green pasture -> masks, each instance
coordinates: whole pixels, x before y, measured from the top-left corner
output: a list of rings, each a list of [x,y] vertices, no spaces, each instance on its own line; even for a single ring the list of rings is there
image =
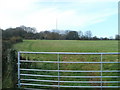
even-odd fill
[[[24,51],[43,52],[117,52],[118,50],[118,41],[113,40],[103,41],[104,40],[94,41],[87,40],[82,41],[78,40],[24,40],[24,42],[16,44],[13,47],[19,51]],[[91,61],[98,62],[101,60],[100,55],[60,55],[59,57],[60,61],[70,61],[77,62],[75,61],[82,62],[86,62]],[[60,70],[100,70],[100,65],[102,64],[71,64],[63,63],[65,64],[60,64]],[[22,54],[21,57],[22,60],[33,60],[37,61],[41,60],[46,61],[57,61],[58,59],[58,55],[39,54]],[[58,65],[55,63],[21,63],[21,68],[35,69],[50,70],[56,70],[58,69]],[[60,72],[60,75],[63,76],[100,76],[101,74],[100,72],[94,73],[95,72],[86,73],[80,72],[82,73],[74,72],[76,73],[68,72]],[[60,80],[63,81],[99,81],[102,79],[98,78],[62,78],[61,76]],[[45,71],[47,72],[35,71],[21,71],[21,73],[25,73],[43,75],[52,75],[57,76],[58,74],[58,72],[53,72]],[[60,85],[68,85],[73,86],[71,85],[80,86],[98,86],[101,84],[99,83],[65,83],[61,82]],[[118,62],[118,55],[103,55],[103,61],[110,62],[108,61]],[[47,77],[43,77],[25,76],[21,76],[21,78],[25,78],[26,79],[30,78],[42,80],[53,80],[57,81],[58,79],[59,78]],[[116,64],[103,64],[103,70],[118,70],[118,63]],[[40,82],[34,81],[36,82],[28,81],[20,81],[26,83],[40,84],[55,85],[59,84],[56,82],[51,82],[53,83],[47,82]],[[118,73],[102,73],[104,77],[105,76],[118,76]],[[119,79],[117,78],[103,78],[103,81],[116,81]],[[116,86],[119,84],[117,83],[103,83],[103,86]],[[35,87],[33,86],[31,87],[33,88]],[[27,87],[26,86],[23,86],[23,87]],[[28,87],[30,87],[31,86],[27,86]],[[35,88],[37,88],[36,86]]]
[[[105,40],[93,41],[91,40],[87,41],[89,40],[84,41],[80,40],[82,41],[78,40],[24,40],[24,42],[23,43],[19,43],[15,45],[14,44],[14,48],[18,50],[19,51],[33,51],[38,52],[36,51],[41,52],[117,52],[118,50],[118,41],[112,40],[110,40],[106,41],[108,40],[103,41]]]

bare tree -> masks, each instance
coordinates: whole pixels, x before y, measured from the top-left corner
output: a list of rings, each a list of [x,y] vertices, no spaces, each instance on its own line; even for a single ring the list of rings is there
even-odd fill
[[[82,39],[84,36],[82,31],[79,31],[78,34],[79,34],[79,38]]]
[[[89,29],[89,31],[86,31],[84,36],[85,36],[86,39],[91,39],[92,37],[92,33]]]

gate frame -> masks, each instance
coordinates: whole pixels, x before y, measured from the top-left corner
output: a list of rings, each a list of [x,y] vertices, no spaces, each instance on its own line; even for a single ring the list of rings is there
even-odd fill
[[[83,88],[102,88],[100,89],[105,88],[120,88],[120,86],[104,86],[102,85],[103,83],[104,82],[116,83],[114,82],[116,81],[102,81],[102,78],[104,77],[108,78],[111,77],[116,78],[120,78],[120,76],[103,76],[102,73],[103,72],[120,72],[120,70],[109,70],[103,71],[102,68],[103,70],[102,66],[103,68],[103,63],[120,63],[119,61],[117,62],[105,62],[101,61],[103,60],[103,55],[119,55],[120,53],[116,52],[110,52],[104,53],[106,52],[100,53],[86,53],[70,52],[31,52],[19,51],[18,54],[18,64],[17,62],[18,66],[18,88],[21,88],[21,85],[31,85],[40,86],[57,87],[59,89],[61,87],[68,87]],[[60,72],[90,72],[92,71],[81,71],[77,70],[79,71],[71,70],[60,70],[60,63],[97,63],[101,64],[100,66],[100,70],[95,71],[94,69],[92,72],[100,72],[102,74],[99,76],[92,76],[94,77],[90,76],[91,77],[87,76],[89,77],[83,76],[79,76],[77,77],[86,78],[84,77],[89,78],[95,78],[97,77],[101,79],[101,81],[95,81],[96,83],[100,83],[102,84],[99,86],[64,86],[60,85],[60,82],[66,82],[64,81],[60,81],[60,77],[68,77],[66,76],[60,76]],[[58,81],[54,81],[54,82],[58,82],[58,85],[47,85],[33,84],[21,83],[21,80],[26,80],[24,79],[20,79],[20,76],[23,75],[28,76],[31,74],[21,74],[20,71],[20,70],[24,70],[29,71],[30,69],[24,69],[20,69],[20,65],[21,63],[19,62],[42,62],[53,63],[57,63],[58,65],[58,70],[43,70],[44,71],[53,71],[58,72],[58,76],[43,75],[42,76],[49,77],[58,77]],[[60,56],[59,56],[60,54],[65,55],[63,54],[70,55],[100,55],[100,61],[98,62],[92,62],[94,61],[90,62],[68,62],[60,61]],[[53,54],[57,55],[57,61],[28,61],[20,60],[20,54]],[[31,70],[37,71],[41,71],[41,70],[35,69],[31,69]],[[86,83],[95,82],[93,81],[86,81]],[[76,78],[76,76],[71,76],[72,78]],[[31,76],[33,76],[35,75],[36,77],[35,73],[34,75],[32,73]],[[117,81],[115,82],[118,82],[119,85],[120,81]],[[47,81],[51,82],[50,80]],[[40,75],[37,76],[41,76],[42,75]],[[30,79],[25,79],[28,80]],[[73,81],[76,82],[78,81]]]

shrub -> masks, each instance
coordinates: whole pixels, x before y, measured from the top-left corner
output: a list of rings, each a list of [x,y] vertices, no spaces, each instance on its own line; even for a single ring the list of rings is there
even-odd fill
[[[11,43],[15,43],[22,42],[23,41],[21,37],[11,37],[10,40]]]

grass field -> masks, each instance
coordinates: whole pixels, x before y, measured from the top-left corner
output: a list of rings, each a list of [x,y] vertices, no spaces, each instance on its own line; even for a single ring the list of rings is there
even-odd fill
[[[13,45],[15,46],[13,47],[19,51],[24,51],[43,52],[117,52],[118,50],[118,41],[112,40],[105,41],[101,40],[97,41],[89,41],[71,40],[24,40],[24,42]],[[72,62],[79,61],[84,61],[82,62],[92,61],[99,62],[100,60],[100,55],[60,55],[60,61],[74,61]],[[60,70],[100,70],[100,64],[60,64]],[[21,66],[21,68],[33,68],[47,70],[53,69],[51,70],[57,70],[57,64],[53,63],[54,64],[42,63],[22,63]],[[49,55],[43,54],[45,55],[27,54],[22,54],[22,59],[27,60],[36,60],[57,61],[57,55]],[[83,73],[60,72],[60,75],[67,76],[89,76],[100,76],[101,72],[97,73],[92,72],[88,73]],[[100,81],[100,78],[87,78],[89,79],[81,78],[60,78],[60,80],[65,81],[86,81]],[[21,71],[21,73],[37,74],[42,75],[53,75],[57,76],[58,74],[58,72],[47,72],[31,71],[25,72],[27,71]],[[101,84],[99,83],[65,83],[61,82],[60,85],[69,85],[81,86],[91,85],[98,86]],[[118,56],[116,55],[104,55],[103,57],[103,61],[109,61],[118,62]],[[103,64],[103,70],[118,70],[118,64]],[[32,78],[42,80],[56,80],[56,82],[58,78],[35,77],[21,76],[21,78]],[[21,81],[23,82],[39,84],[57,85],[57,83],[55,82],[51,83],[47,82],[39,82]],[[103,73],[103,76],[118,76],[118,73]],[[108,81],[112,80],[114,81],[119,79],[117,78],[103,78],[103,81]],[[119,85],[116,83],[103,83],[103,85],[107,86],[112,85],[113,86]],[[32,88],[34,88],[33,86]]]
[[[17,44],[13,47],[16,49],[20,51],[33,51],[37,52],[35,51],[44,52],[42,51],[49,52],[117,52],[118,50],[118,41],[108,40],[107,42],[106,40],[104,41],[105,40],[99,41],[101,40],[97,41],[88,41],[72,40],[24,40],[24,42],[22,43]]]

